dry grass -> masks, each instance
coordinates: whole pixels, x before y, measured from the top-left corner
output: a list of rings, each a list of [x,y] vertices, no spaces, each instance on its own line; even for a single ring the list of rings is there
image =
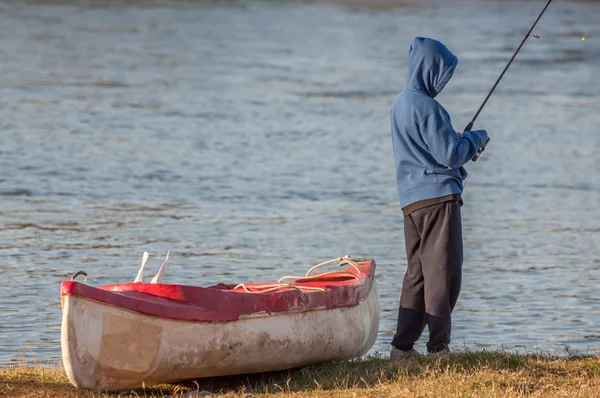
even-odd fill
[[[382,358],[368,358],[355,361],[342,361],[312,366],[290,371],[253,375],[199,380],[111,394],[79,391],[72,387],[62,369],[39,366],[31,367],[23,366],[0,369],[0,397],[182,397],[192,391],[210,391],[226,397],[363,397],[567,397],[600,397],[600,357],[571,355],[564,357],[537,354],[521,355],[502,352],[461,352],[444,359],[417,358],[402,366],[396,365]]]

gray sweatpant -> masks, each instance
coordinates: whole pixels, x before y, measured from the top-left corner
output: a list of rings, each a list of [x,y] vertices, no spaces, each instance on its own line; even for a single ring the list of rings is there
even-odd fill
[[[442,203],[416,210],[404,218],[404,229],[408,266],[403,282],[398,319],[397,330],[391,345],[403,350],[410,350],[421,335],[426,324],[429,330],[428,352],[437,352],[449,345],[451,332],[451,314],[457,301],[461,286],[463,254],[461,215],[460,211],[461,203],[457,200]]]

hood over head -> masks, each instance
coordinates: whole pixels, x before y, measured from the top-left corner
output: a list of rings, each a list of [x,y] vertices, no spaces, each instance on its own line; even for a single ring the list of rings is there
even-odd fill
[[[406,88],[417,91],[423,92],[433,98],[439,94],[451,78],[458,63],[458,59],[442,42],[429,38],[417,37],[410,46],[408,57],[408,71],[406,81]]]

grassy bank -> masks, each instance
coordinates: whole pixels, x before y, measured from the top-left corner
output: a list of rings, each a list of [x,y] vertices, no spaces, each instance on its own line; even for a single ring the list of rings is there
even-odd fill
[[[525,396],[550,397],[600,397],[600,356],[578,356],[558,357],[543,355],[520,355],[497,352],[462,352],[443,359],[418,358],[403,366],[395,365],[383,358],[369,358],[356,361],[341,361],[290,371],[239,377],[219,378],[185,382],[111,394],[78,391],[71,385],[62,369],[40,366],[30,367],[24,366],[0,369],[0,397],[165,397],[202,396],[191,391],[208,391],[227,397],[256,397],[260,396],[285,397],[519,397]]]

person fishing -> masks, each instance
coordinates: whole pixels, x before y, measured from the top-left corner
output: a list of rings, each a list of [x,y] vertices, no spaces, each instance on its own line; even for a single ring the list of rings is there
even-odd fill
[[[390,113],[393,148],[395,158],[397,187],[404,219],[404,231],[407,260],[407,267],[402,286],[396,333],[393,338],[390,359],[394,361],[403,361],[419,353],[413,347],[427,325],[429,330],[428,353],[437,354],[448,352],[451,334],[451,315],[457,301],[461,287],[463,252],[461,211],[465,172],[463,167],[470,159],[477,160],[490,138],[485,130],[473,130],[459,133],[453,128],[449,114],[435,98],[451,79],[459,59],[441,42],[433,39],[417,37],[410,46],[408,57],[408,67],[405,87],[394,102]]]

